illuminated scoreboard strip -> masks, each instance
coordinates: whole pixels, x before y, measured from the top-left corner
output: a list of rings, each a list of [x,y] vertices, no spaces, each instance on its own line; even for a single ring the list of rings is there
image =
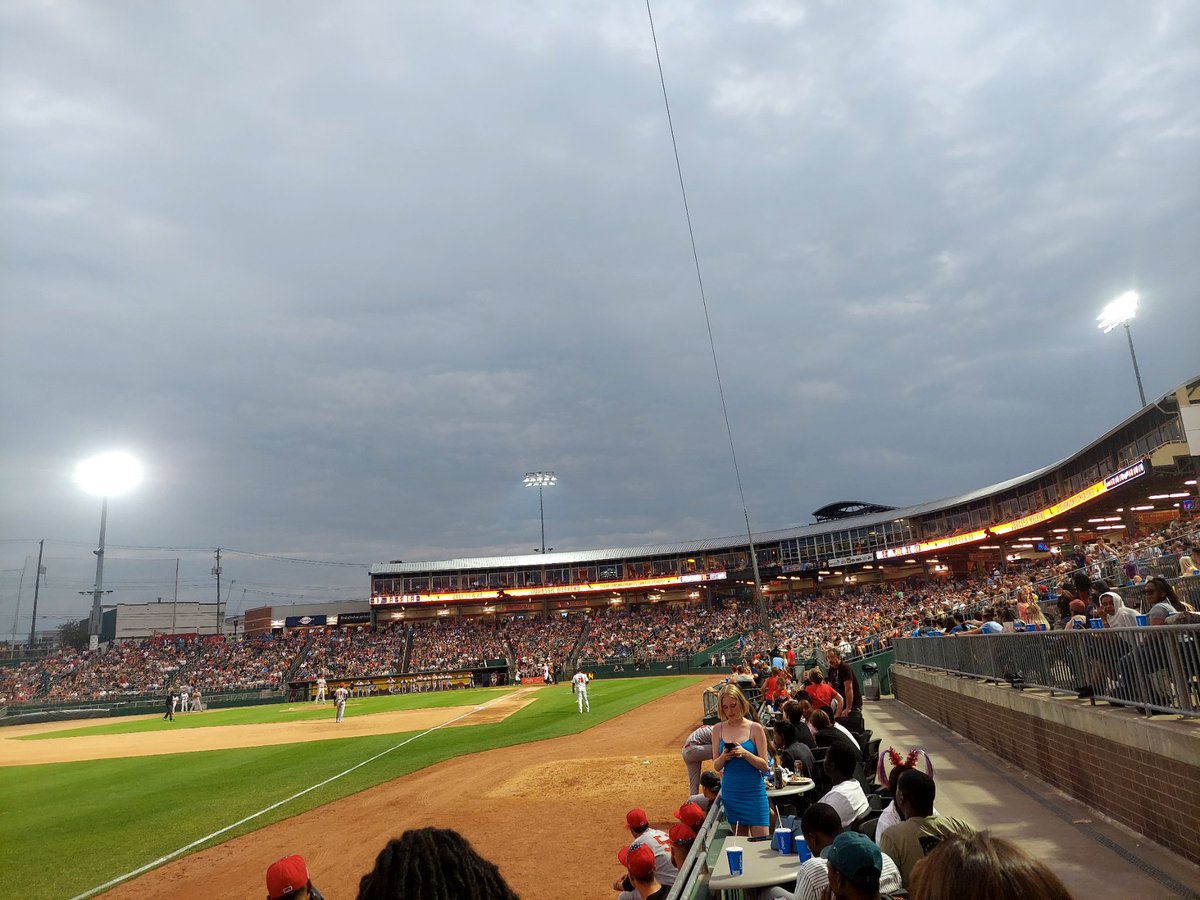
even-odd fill
[[[370,597],[370,604],[379,606],[404,604],[464,601],[492,601],[504,597],[517,599],[550,596],[566,593],[591,593],[624,589],[635,589],[678,586],[723,580],[727,579],[727,571],[613,581],[491,590],[422,594],[407,594]]]
[[[1146,473],[1148,469],[1146,460],[1140,460],[1118,472],[1092,484],[1065,499],[1026,516],[990,527],[944,538],[877,551],[875,555],[878,560],[887,560],[915,554],[937,551],[1019,531],[1044,522],[1078,507]]]

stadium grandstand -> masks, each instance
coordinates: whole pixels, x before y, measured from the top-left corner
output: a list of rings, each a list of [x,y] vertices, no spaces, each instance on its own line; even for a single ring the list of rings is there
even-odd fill
[[[240,640],[201,634],[157,634],[137,641],[114,640],[97,651],[62,650],[31,659],[16,655],[0,671],[0,694],[7,707],[158,695],[173,682],[193,681],[208,694],[250,691],[308,693],[318,677],[372,679],[368,691],[412,689],[399,676],[453,671],[455,685],[556,678],[581,661],[640,669],[659,661],[677,671],[730,658],[727,646],[763,624],[756,621],[749,551],[745,538],[719,538],[671,544],[525,556],[382,563],[371,567],[369,600],[247,610]],[[1037,471],[963,495],[902,508],[843,501],[818,510],[815,524],[761,533],[754,538],[772,632],[809,648],[833,638],[853,656],[883,647],[935,607],[977,607],[999,595],[1014,596],[1023,583],[1049,601],[1057,574],[1103,556],[1109,575],[1136,595],[1144,578],[1161,572],[1178,577],[1177,560],[1197,558],[1190,548],[1197,519],[1197,455],[1200,451],[1200,381],[1199,377],[1162,396],[1071,456]],[[1180,587],[1195,602],[1192,581]]]
[[[768,597],[794,600],[801,593],[930,577],[983,574],[1022,560],[1047,560],[1061,548],[1095,538],[1142,534],[1164,523],[1195,516],[1197,462],[1200,446],[1200,378],[1167,393],[1069,457],[1028,474],[958,496],[898,509],[853,501],[830,504],[815,512],[817,523],[754,535],[758,566]],[[377,622],[418,621],[439,616],[569,614],[617,605],[702,600],[717,606],[726,599],[752,597],[750,553],[744,536],[659,545],[502,557],[383,563],[371,567],[371,603]]]

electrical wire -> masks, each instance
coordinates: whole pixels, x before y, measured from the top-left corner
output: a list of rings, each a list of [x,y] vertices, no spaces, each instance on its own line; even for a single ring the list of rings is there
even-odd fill
[[[701,268],[673,120],[661,57],[655,29],[650,0],[646,0],[646,7],[655,54],[685,215],[701,302],[708,335],[718,390],[740,499],[742,504],[749,544],[749,553],[753,569],[756,599],[762,627],[766,628],[766,613],[749,515],[722,381]]]

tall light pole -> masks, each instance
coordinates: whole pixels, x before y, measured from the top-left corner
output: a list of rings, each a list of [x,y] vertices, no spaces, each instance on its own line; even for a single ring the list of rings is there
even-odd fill
[[[539,492],[539,507],[541,523],[541,553],[546,554],[543,493],[544,487],[556,485],[557,477],[554,472],[533,472],[526,473],[523,484],[527,487],[537,487]]]
[[[75,480],[86,492],[103,497],[98,547],[94,552],[96,559],[96,573],[92,592],[93,600],[89,623],[89,647],[95,650],[98,646],[101,623],[101,597],[103,593],[103,570],[108,498],[122,494],[135,486],[141,481],[142,471],[140,463],[129,454],[117,452],[100,455],[82,462],[76,467]]]
[[[1132,361],[1142,407],[1146,407],[1146,399],[1132,340],[1129,322],[1135,317],[1139,298],[1137,292],[1131,290],[1122,294],[1108,304],[1097,318],[1099,327],[1107,334],[1122,324],[1126,331]]]

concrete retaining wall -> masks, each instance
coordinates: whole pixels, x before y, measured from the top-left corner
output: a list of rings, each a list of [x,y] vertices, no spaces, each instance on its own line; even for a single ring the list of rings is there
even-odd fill
[[[1132,711],[1099,704],[1095,707],[1074,698],[1012,688],[897,664],[891,670],[893,689],[898,700],[1152,840],[1200,864],[1200,721],[1158,717],[1151,720]]]

